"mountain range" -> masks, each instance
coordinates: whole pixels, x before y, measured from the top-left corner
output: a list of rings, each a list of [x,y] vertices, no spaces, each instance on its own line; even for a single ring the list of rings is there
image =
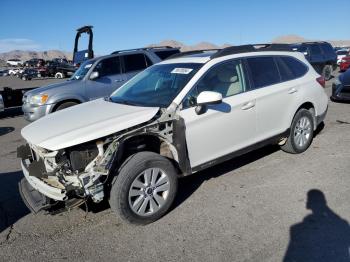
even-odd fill
[[[7,61],[5,60],[16,58],[24,61],[28,60],[32,58],[39,58],[43,59],[48,60],[55,58],[65,58],[71,61],[72,57],[72,53],[58,50],[38,51],[31,51],[15,50],[8,52],[4,53],[0,53],[0,60]],[[182,51],[186,51],[204,49],[216,49],[231,46],[231,44],[218,45],[208,42],[201,42],[194,45],[187,45],[181,42],[174,40],[164,40],[159,43],[153,44],[148,45],[148,47],[163,46],[179,47]],[[270,43],[292,43],[310,41],[317,41],[317,39],[307,39],[303,37],[296,35],[286,35],[275,38]],[[350,40],[324,40],[330,43],[334,46],[350,46]]]

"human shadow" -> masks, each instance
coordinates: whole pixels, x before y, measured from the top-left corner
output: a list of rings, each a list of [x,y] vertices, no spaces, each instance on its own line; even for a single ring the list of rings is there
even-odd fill
[[[350,227],[348,222],[332,211],[327,205],[326,199],[323,193],[320,190],[314,189],[308,192],[306,208],[311,210],[313,212],[304,218],[302,222],[291,226],[290,231],[290,241],[283,261],[286,262],[334,262],[350,262]]]
[[[23,178],[23,173],[20,171],[15,171],[17,172],[0,173],[0,234],[4,230],[12,225],[17,221],[29,213],[28,209],[25,205],[22,200],[18,189],[18,185],[19,181]]]

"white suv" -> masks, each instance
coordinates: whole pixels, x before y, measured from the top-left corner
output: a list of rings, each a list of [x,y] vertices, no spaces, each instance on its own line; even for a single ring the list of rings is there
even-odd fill
[[[112,209],[130,223],[143,224],[153,222],[165,214],[171,205],[178,189],[177,178],[186,176],[270,143],[279,144],[284,151],[291,153],[302,153],[311,145],[314,131],[323,120],[327,111],[328,98],[323,88],[324,81],[307,61],[302,53],[290,52],[288,46],[276,45],[253,46],[249,45],[225,48],[221,50],[183,53],[144,70],[126,83],[109,97],[86,103],[51,114],[25,127],[21,132],[28,144],[18,148],[18,155],[22,160],[22,166],[25,177],[20,184],[20,190],[26,204],[35,212],[43,210],[56,213],[84,203],[89,198],[96,202],[108,199]]]

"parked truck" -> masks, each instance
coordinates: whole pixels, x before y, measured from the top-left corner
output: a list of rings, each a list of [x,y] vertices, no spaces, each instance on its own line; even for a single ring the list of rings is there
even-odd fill
[[[6,87],[2,89],[4,90],[0,90],[0,112],[4,111],[6,107],[7,108],[14,107],[18,107],[22,105],[23,94],[28,91],[29,91],[35,88],[31,88],[14,89]]]

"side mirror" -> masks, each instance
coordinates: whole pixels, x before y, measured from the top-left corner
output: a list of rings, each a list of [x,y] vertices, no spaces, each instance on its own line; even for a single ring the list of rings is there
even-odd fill
[[[308,56],[308,52],[303,52],[304,56]]]
[[[217,92],[209,91],[204,91],[200,93],[197,98],[197,105],[203,105],[218,104],[222,103],[222,94]]]
[[[197,98],[197,106],[195,109],[196,113],[199,115],[199,114],[203,114],[206,110],[206,106],[209,105],[218,104],[222,103],[222,94],[217,92],[209,91],[204,91],[200,93]]]
[[[99,73],[96,71],[95,71],[91,73],[89,78],[90,80],[94,80],[98,78],[99,78]]]

